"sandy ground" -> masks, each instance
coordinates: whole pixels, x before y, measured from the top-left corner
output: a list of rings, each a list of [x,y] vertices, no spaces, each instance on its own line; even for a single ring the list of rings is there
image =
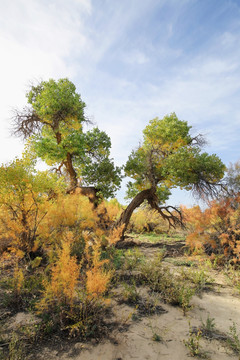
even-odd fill
[[[109,323],[116,322],[120,325],[112,329],[108,336],[99,342],[94,341],[86,342],[59,341],[54,344],[50,340],[47,346],[42,344],[36,344],[35,348],[28,358],[31,360],[50,360],[54,359],[67,360],[73,359],[78,360],[120,360],[137,359],[142,360],[146,359],[157,360],[161,359],[166,360],[183,360],[191,358],[189,354],[189,350],[183,343],[189,338],[189,328],[198,327],[209,317],[214,319],[216,329],[223,333],[227,334],[231,325],[235,322],[238,334],[240,334],[240,296],[235,293],[233,288],[229,286],[224,276],[211,269],[210,276],[214,279],[214,283],[208,291],[202,293],[201,297],[193,296],[191,303],[192,306],[185,316],[180,308],[168,305],[160,302],[159,304],[164,309],[157,314],[137,316],[137,310],[125,304],[117,302],[117,295],[112,301],[113,315],[108,319]],[[227,346],[226,341],[201,338],[200,345],[203,351],[207,353],[209,359],[216,360],[240,360],[239,355],[234,354],[232,350]],[[32,320],[31,316],[23,313],[18,313],[9,320],[9,331],[13,330],[19,326],[31,322]],[[156,249],[145,249],[150,257]],[[159,341],[154,341],[153,336],[159,335]]]
[[[203,320],[205,322],[208,316],[214,318],[216,327],[219,331],[226,333],[229,331],[229,327],[235,322],[239,334],[240,332],[240,298],[233,294],[233,289],[226,285],[221,276],[215,275],[215,282],[213,287],[210,292],[204,293],[200,298],[195,296],[192,300],[192,307],[185,317],[181,309],[165,304],[161,304],[163,308],[167,312],[144,317],[143,316],[134,320],[131,315],[134,313],[134,308],[124,304],[113,306],[114,318],[108,320],[118,320],[123,326],[112,331],[107,338],[98,343],[93,341],[88,343],[78,342],[66,347],[60,343],[53,347],[44,347],[36,348],[35,354],[29,358],[37,360],[44,359],[57,359],[66,360],[70,359],[83,360],[110,360],[147,359],[156,360],[160,359],[167,360],[182,360],[191,358],[188,349],[184,344],[183,340],[187,340],[189,333],[189,326],[200,326]],[[238,360],[240,357],[235,354],[226,346],[226,342],[217,340],[209,340],[202,338],[200,344],[203,350],[207,352],[208,358],[215,360]],[[31,321],[31,318],[26,318],[24,314],[18,313],[12,320],[12,328],[17,325]],[[157,334],[161,337],[161,341],[153,341],[153,334]]]

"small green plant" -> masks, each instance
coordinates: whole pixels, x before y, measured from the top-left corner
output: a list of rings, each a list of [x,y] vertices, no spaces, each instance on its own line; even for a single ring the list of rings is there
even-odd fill
[[[101,254],[101,260],[109,260],[108,264],[107,265],[110,269],[119,270],[123,265],[125,260],[124,251],[125,250],[114,248],[116,247],[109,247],[105,249],[107,250],[103,250]]]
[[[205,358],[205,359],[207,358],[207,354],[202,350],[200,345],[200,341],[202,337],[202,333],[200,329],[197,330],[197,332],[195,332],[190,328],[189,329],[189,335],[187,340],[183,340],[184,344],[189,350],[190,355],[194,357]],[[190,323],[189,322],[189,327],[190,327]]]
[[[212,333],[215,329],[215,320],[214,318],[210,318],[209,315],[208,316],[205,323],[202,320],[201,328],[202,332],[207,333],[205,334],[209,334]]]
[[[157,327],[153,327],[152,323],[150,322],[152,321],[149,321],[149,325],[148,326],[150,327],[152,334],[152,340],[156,342],[162,342],[163,340],[162,336],[160,335],[159,334],[159,329]]]
[[[189,331],[189,336],[187,340],[184,340],[184,344],[189,350],[191,356],[199,356],[200,352],[200,344],[199,344],[202,334],[201,336],[201,332],[199,329],[197,333],[193,333],[190,329]]]
[[[126,251],[124,255],[125,257],[125,259],[123,267],[126,270],[136,270],[141,263],[142,265],[145,261],[145,258],[141,251],[140,250],[136,248],[137,249],[130,249]]]
[[[154,333],[152,337],[152,340],[157,342],[161,342],[162,340],[161,336],[159,334],[155,333]]]
[[[173,263],[175,266],[181,266],[192,267],[196,264],[192,261],[190,260],[174,260]]]
[[[123,297],[124,301],[125,301],[130,304],[137,304],[140,298],[140,295],[138,291],[137,290],[136,284],[133,281],[132,284],[123,283],[124,290],[123,291]]]
[[[189,287],[185,286],[181,287],[179,287],[178,292],[178,300],[179,304],[183,311],[184,315],[186,315],[186,312],[191,308],[190,303],[190,301],[192,297],[195,293],[195,290]]]
[[[8,352],[8,360],[22,360],[26,359],[26,355],[24,350],[23,343],[19,337],[15,332],[13,332],[11,338],[9,345]]]
[[[200,271],[190,269],[186,270],[182,269],[181,275],[183,279],[189,280],[195,287],[195,291],[199,293],[201,293],[209,284],[213,283],[213,279],[203,270],[198,270]]]
[[[240,295],[240,270],[239,268],[237,269],[230,265],[226,268],[225,273],[226,278],[227,276],[228,281],[237,291]]]
[[[184,314],[186,314],[186,312],[190,307],[190,301],[195,292],[194,288],[191,287],[186,281],[184,282],[181,277],[176,276],[171,272],[169,268],[165,266],[163,268],[161,259],[155,257],[153,261],[145,264],[144,268],[142,268],[142,277],[144,278],[144,282],[149,285],[152,291],[160,293],[161,296],[164,301],[172,305],[180,306],[183,310]]]
[[[228,344],[233,351],[239,355],[240,355],[240,343],[239,334],[237,334],[236,324],[234,322],[233,324],[229,329],[228,338],[227,340]]]

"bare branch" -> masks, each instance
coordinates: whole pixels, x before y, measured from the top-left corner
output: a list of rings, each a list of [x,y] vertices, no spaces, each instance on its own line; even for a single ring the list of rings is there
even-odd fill
[[[178,208],[171,206],[160,206],[158,205],[158,201],[156,193],[155,194],[147,199],[148,202],[152,208],[158,211],[162,218],[168,221],[169,227],[174,227],[175,229],[177,225],[178,226],[184,227],[183,216],[181,212]]]
[[[200,134],[199,134],[196,136],[191,138],[191,140],[189,144],[190,145],[202,147],[208,144],[207,143],[207,142],[205,138],[204,139],[204,135]]]
[[[226,189],[223,184],[219,183],[215,183],[208,181],[202,177],[199,177],[198,182],[192,186],[192,193],[194,197],[198,199],[202,199],[203,201],[207,201],[210,199],[218,198],[221,191],[226,191]]]
[[[23,137],[21,138],[26,139],[31,135],[39,133],[41,131],[43,123],[37,114],[29,107],[25,107],[22,112],[21,112],[16,109],[13,110],[14,114],[12,118],[12,128],[13,126],[12,134],[16,136]]]

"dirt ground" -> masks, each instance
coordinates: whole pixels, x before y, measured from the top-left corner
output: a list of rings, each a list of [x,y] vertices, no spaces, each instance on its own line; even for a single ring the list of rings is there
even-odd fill
[[[160,302],[159,312],[151,316],[142,314],[137,317],[137,309],[124,303],[118,303],[117,294],[112,300],[112,315],[108,318],[109,324],[115,322],[119,324],[116,328],[112,328],[108,335],[99,341],[82,342],[72,341],[62,341],[46,344],[36,344],[35,348],[29,354],[29,359],[38,360],[42,359],[81,360],[126,360],[130,359],[173,360],[183,360],[191,358],[188,347],[183,343],[189,338],[189,329],[198,327],[209,318],[213,318],[218,334],[227,334],[231,325],[235,322],[238,335],[240,331],[240,297],[228,283],[223,274],[211,269],[210,274],[214,281],[210,288],[199,296],[194,296],[191,301],[191,308],[185,316],[180,308]],[[214,360],[240,360],[239,356],[229,348],[223,338],[214,335],[213,339],[201,337],[200,346],[206,358]],[[9,329],[31,321],[30,317],[23,313],[18,313],[9,320]],[[167,251],[170,258],[174,253],[177,259],[182,259],[181,248],[178,243],[175,254],[170,245]],[[151,257],[159,246],[147,246],[141,249],[147,256]]]

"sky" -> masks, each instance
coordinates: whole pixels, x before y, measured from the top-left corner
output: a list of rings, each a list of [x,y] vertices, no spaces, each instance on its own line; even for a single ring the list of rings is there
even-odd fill
[[[86,114],[102,130],[106,131],[112,141],[111,155],[117,165],[124,165],[132,149],[136,149],[142,137],[142,131],[151,119],[175,112],[179,119],[188,121],[192,128],[192,134],[202,133],[209,142],[203,151],[217,154],[227,166],[240,159],[240,0],[49,0],[1,0],[0,5],[0,100],[0,163],[6,163],[22,153],[24,143],[10,134],[13,107],[21,110],[26,104],[26,93],[31,83],[43,80],[64,78],[68,77],[75,85],[83,100],[87,105]],[[175,191],[169,202],[173,205],[183,204],[190,206],[198,202],[187,192]],[[122,189],[118,194],[118,199],[123,203],[126,180],[124,180]]]

